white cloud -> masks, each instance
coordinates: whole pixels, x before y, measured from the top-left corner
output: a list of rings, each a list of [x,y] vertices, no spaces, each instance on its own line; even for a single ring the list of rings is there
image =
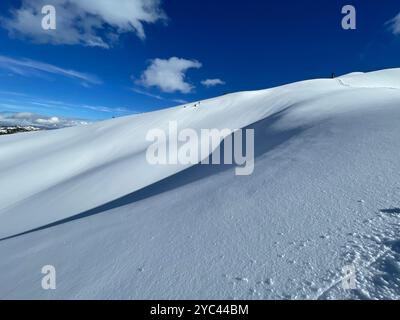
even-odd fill
[[[190,93],[194,87],[186,81],[186,73],[189,69],[193,68],[197,69],[202,67],[201,63],[195,60],[190,60],[174,57],[167,59],[154,59],[149,66],[143,73],[140,79],[135,83],[148,87],[158,87],[161,91],[169,93],[177,92],[186,93]]]
[[[56,125],[60,123],[60,119],[57,117],[49,117],[51,118],[42,119],[44,118],[39,118],[35,120],[36,123],[44,125]]]
[[[400,35],[400,13],[390,20],[385,24],[389,25],[389,28],[391,32],[395,35]]]
[[[208,80],[204,80],[200,83],[203,85],[207,87],[211,87],[219,85],[225,85],[225,82],[223,80],[219,79],[206,79]]]
[[[28,59],[16,59],[0,55],[0,68],[19,75],[26,76],[39,76],[45,74],[50,74],[62,76],[75,79],[87,84],[87,83],[94,84],[99,84],[102,82],[96,76],[72,70],[66,69],[61,68],[53,65],[41,62]]]
[[[21,113],[16,113],[11,116],[10,118],[17,119],[28,119],[32,117],[33,115],[33,113],[27,112],[19,112]],[[3,118],[4,119],[5,119],[4,115]]]
[[[156,23],[161,20],[166,21],[166,16],[160,6],[160,0],[120,0],[116,1],[106,0],[23,0],[20,8],[12,10],[11,18],[2,18],[2,25],[13,35],[22,36],[38,43],[66,44],[71,45],[80,44],[88,46],[96,46],[105,48],[109,48],[112,43],[117,40],[120,34],[130,32],[134,32],[141,39],[145,39],[144,24]],[[56,30],[42,30],[41,23],[43,16],[41,12],[42,7],[49,4],[55,6],[57,26]]]

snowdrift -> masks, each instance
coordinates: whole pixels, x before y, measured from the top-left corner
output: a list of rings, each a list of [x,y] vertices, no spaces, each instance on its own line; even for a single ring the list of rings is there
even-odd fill
[[[362,298],[370,296],[397,297],[395,287],[384,283],[377,288],[369,279],[358,293],[340,292],[340,268],[347,263],[358,264],[366,280],[375,256],[381,256],[375,269],[382,273],[382,263],[395,263],[398,251],[396,215],[376,214],[398,205],[400,192],[400,68],[363,74],[352,74],[334,79],[309,80],[266,90],[236,93],[204,101],[198,109],[188,104],[169,109],[96,123],[88,126],[0,137],[0,239],[0,255],[7,258],[0,263],[1,279],[4,297],[41,297],[46,294],[30,287],[37,277],[28,275],[16,286],[9,280],[37,267],[46,260],[63,267],[70,280],[56,294],[58,298],[252,298],[326,298],[330,295],[344,297],[355,294]],[[156,166],[146,163],[146,151],[150,143],[145,140],[146,132],[154,127],[167,130],[169,121],[177,121],[180,128],[255,129],[256,172],[250,177],[235,177],[232,166]],[[32,258],[32,263],[14,268],[22,256]],[[88,278],[73,278],[75,268],[82,269]],[[354,240],[360,249],[355,253],[351,249]],[[364,234],[365,238],[352,238],[351,234]],[[394,282],[398,274],[389,275]]]

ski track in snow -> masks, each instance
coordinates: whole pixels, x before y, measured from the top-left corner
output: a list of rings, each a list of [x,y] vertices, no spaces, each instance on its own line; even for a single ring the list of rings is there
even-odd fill
[[[399,236],[400,230],[399,215],[394,214],[390,215],[384,212],[380,211],[377,217],[368,222],[371,226],[375,226],[374,235],[363,235],[363,238],[372,239],[373,243],[376,248],[372,249],[372,247],[362,243],[358,244],[359,248],[352,253],[357,258],[352,262],[356,268],[357,287],[355,290],[345,291],[347,298],[354,299],[398,299],[400,294],[400,252],[399,248],[400,240]],[[346,277],[342,277],[331,286],[322,292],[317,298],[329,299],[340,298],[343,293],[340,288],[342,281]],[[382,230],[386,229],[393,232],[388,235],[382,235]],[[384,227],[376,227],[384,221]],[[365,255],[368,257],[361,260],[360,255]]]
[[[331,285],[320,292],[314,299],[328,299],[343,298],[344,292],[348,298],[357,299],[398,299],[400,292],[400,259],[399,250],[396,251],[393,247],[399,245],[400,239],[393,235],[384,241],[379,238],[382,229],[379,229],[379,234],[374,236],[362,235],[362,238],[373,238],[379,247],[375,252],[370,252],[370,248],[361,242],[356,244],[359,248],[350,254],[356,257],[353,261],[349,261],[349,265],[354,265],[356,270],[357,288],[353,290],[348,291],[342,288],[342,285],[347,276],[344,275],[333,281]],[[369,224],[373,225],[381,220],[391,220],[389,224],[397,225],[396,235],[400,235],[399,221],[399,217],[384,217],[385,213],[380,212],[378,217],[371,220]],[[377,277],[378,278],[383,276],[388,277],[394,282],[393,288],[387,285],[383,287],[384,293],[378,291]],[[388,274],[387,271],[378,266],[383,263],[388,263],[393,265],[396,270]],[[363,251],[368,253],[368,258],[364,260],[360,259],[360,255]]]
[[[341,86],[351,88],[360,88],[367,89],[372,87],[364,86],[354,86],[345,82],[346,81],[340,78],[335,78],[335,79]],[[387,86],[383,86],[379,88],[383,88],[395,90],[397,90],[400,88]]]

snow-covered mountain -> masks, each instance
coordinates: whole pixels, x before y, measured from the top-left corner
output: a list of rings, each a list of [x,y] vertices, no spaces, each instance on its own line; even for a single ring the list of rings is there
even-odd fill
[[[155,112],[105,121],[85,126],[0,137],[0,290],[0,298],[79,298],[190,299],[385,298],[400,299],[400,68],[366,73],[356,73],[333,79],[317,79],[259,91],[236,93],[204,101],[196,108],[189,104]],[[210,166],[152,165],[146,161],[146,151],[150,144],[144,137],[151,128],[167,129],[170,121],[177,121],[180,128],[192,128],[199,131],[206,128],[229,129],[250,128],[255,130],[255,171],[251,176],[235,177],[233,165]],[[52,264],[57,269],[57,290],[47,292],[41,288],[41,267]],[[356,272],[357,290],[342,289],[342,267],[353,266]]]
[[[42,130],[40,128],[32,126],[11,126],[1,127],[0,125],[0,135],[12,134],[24,132],[29,132]]]
[[[20,128],[15,132],[11,130],[11,133],[16,133],[20,132],[29,131],[34,131],[31,129],[42,130],[49,130],[62,128],[82,125],[86,125],[90,123],[89,121],[81,119],[74,119],[52,116],[45,116],[30,112],[12,112],[0,111],[0,129],[11,128]]]

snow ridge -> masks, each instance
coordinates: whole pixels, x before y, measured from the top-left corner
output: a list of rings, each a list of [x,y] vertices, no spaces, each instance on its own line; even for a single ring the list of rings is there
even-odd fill
[[[237,93],[203,101],[198,109],[188,104],[165,110],[111,120],[80,127],[0,137],[0,256],[7,258],[0,260],[0,298],[155,299],[399,299],[399,262],[400,134],[400,90],[400,68],[362,74],[352,74],[334,79],[316,79],[265,90]],[[147,163],[145,154],[149,144],[144,137],[151,128],[167,129],[169,121],[177,121],[180,128],[192,128],[198,131],[208,128],[225,129],[251,128],[255,130],[255,173],[247,177],[235,177],[233,165],[210,166],[152,166]],[[40,267],[51,264],[58,270],[59,287],[52,293],[40,289]],[[357,272],[357,290],[344,290],[342,268],[348,265],[354,266]]]

